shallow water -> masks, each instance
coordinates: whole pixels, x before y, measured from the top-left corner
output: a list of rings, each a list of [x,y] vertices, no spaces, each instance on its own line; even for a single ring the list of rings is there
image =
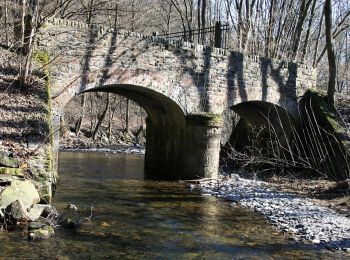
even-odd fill
[[[54,237],[48,240],[31,242],[27,240],[24,230],[17,230],[6,235],[0,235],[1,251],[0,257],[28,259],[171,259],[179,258],[184,259],[338,259],[345,258],[341,252],[332,252],[307,245],[298,244],[277,232],[260,216],[245,209],[231,207],[229,203],[215,198],[202,196],[196,192],[185,189],[181,183],[171,182],[143,180],[143,156],[114,154],[71,152],[60,152],[59,169],[60,179],[53,203],[61,213],[68,203],[73,203],[79,207],[81,216],[73,215],[73,218],[78,218],[83,222],[77,231],[58,229]],[[90,222],[86,219],[91,215]]]

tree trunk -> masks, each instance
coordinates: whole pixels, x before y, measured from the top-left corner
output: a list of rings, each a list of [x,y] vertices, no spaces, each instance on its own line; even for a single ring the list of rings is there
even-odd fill
[[[115,5],[115,9],[114,24],[114,28],[117,28],[118,22],[118,3],[116,3]]]
[[[6,40],[6,44],[9,48],[10,44],[9,39],[8,24],[8,11],[7,2],[5,5],[4,16],[5,24],[5,28],[6,32],[5,33]]]
[[[325,23],[326,41],[328,60],[329,69],[329,73],[328,90],[327,92],[328,102],[331,108],[335,108],[335,103],[334,98],[336,87],[336,78],[337,72],[336,63],[336,59],[333,46],[332,27],[332,0],[326,0],[325,3],[324,16],[325,14]]]
[[[110,92],[109,94],[108,92],[107,97],[106,105],[102,113],[98,118],[97,122],[92,134],[93,140],[96,140],[97,134],[104,120],[110,105]]]
[[[198,43],[200,43],[201,35],[201,1],[199,0],[197,2],[197,19],[198,35]]]
[[[312,4],[310,17],[308,25],[307,33],[306,34],[303,49],[301,59],[302,63],[304,61],[306,54],[309,42],[310,33],[314,16],[316,3],[316,0],[313,0],[313,4]]]
[[[311,0],[302,0],[301,6],[299,11],[298,20],[295,31],[293,39],[293,43],[292,56],[293,60],[296,60],[300,44],[300,40],[303,29],[303,25],[305,20],[307,16],[307,13],[311,3]]]
[[[313,66],[314,67],[315,67],[317,63],[316,62],[317,55],[318,51],[319,41],[321,35],[322,25],[324,14],[323,16],[324,12],[324,10],[323,8],[322,14],[319,25],[319,28],[316,40],[316,45],[314,49]]]
[[[135,7],[134,9],[135,5],[134,0],[132,0],[131,6],[132,10],[132,19],[131,23],[132,21],[131,28],[132,33],[135,29],[135,9],[134,11]]]
[[[31,10],[32,8],[32,14],[29,20],[30,28],[29,37],[27,40],[27,45],[25,46],[26,50],[26,57],[24,69],[24,76],[25,84],[30,73],[32,62],[32,58],[34,46],[34,44],[36,36],[38,19],[39,16],[38,9],[39,0],[34,0],[33,2],[32,0],[32,5]],[[48,64],[43,64],[46,65]]]
[[[270,15],[269,19],[268,28],[266,34],[265,54],[266,57],[270,57],[271,51],[272,45],[271,47],[272,39],[273,35],[272,34],[274,25],[275,7],[275,1],[273,0],[271,0],[270,3],[269,15]]]
[[[202,32],[203,32],[206,25],[206,12],[207,4],[207,0],[202,0],[201,18],[201,22]],[[204,44],[205,40],[205,35],[206,34],[202,33],[202,44]]]
[[[89,9],[88,11],[87,24],[91,24],[93,15],[93,10],[94,0],[90,0]]]
[[[19,45],[20,45],[21,55],[21,61],[19,73],[20,77],[19,76],[19,81],[21,90],[25,90],[25,82],[26,80],[24,76],[25,54],[24,56],[22,49],[23,51],[25,44],[25,25],[26,7],[26,0],[22,0],[21,3],[22,7],[21,22],[21,41]]]
[[[75,128],[75,132],[76,136],[78,136],[81,130],[82,124],[84,117],[85,113],[86,101],[86,94],[84,94],[82,95],[81,104],[81,114],[76,123]]]
[[[126,103],[126,107],[125,122],[125,130],[124,130],[127,134],[129,131],[129,112],[130,104],[130,100],[131,99],[127,98]]]
[[[108,139],[110,139],[112,134],[112,122],[114,114],[115,109],[113,109],[113,105],[115,108],[115,104],[116,98],[114,95],[114,98],[109,107],[108,116],[109,114],[108,123],[108,128],[107,135]]]

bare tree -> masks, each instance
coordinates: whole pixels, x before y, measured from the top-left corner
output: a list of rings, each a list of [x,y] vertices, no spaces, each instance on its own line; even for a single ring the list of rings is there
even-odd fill
[[[332,1],[330,0],[326,0],[325,3],[324,13],[325,17],[325,26],[327,47],[328,61],[329,71],[328,92],[327,90],[328,101],[329,105],[333,108],[335,107],[335,103],[334,99],[336,87],[336,81],[337,71],[335,54],[333,46],[332,27]]]

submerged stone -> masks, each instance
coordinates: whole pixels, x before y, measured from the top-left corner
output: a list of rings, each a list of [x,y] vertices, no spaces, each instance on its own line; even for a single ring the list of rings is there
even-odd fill
[[[73,220],[69,218],[68,218],[64,220],[63,223],[63,227],[67,229],[75,229],[80,228],[78,227],[82,224],[81,223],[79,219]]]
[[[37,240],[46,239],[54,235],[54,229],[50,226],[44,226],[37,229],[33,229],[29,231],[28,235],[28,239],[33,240]]]

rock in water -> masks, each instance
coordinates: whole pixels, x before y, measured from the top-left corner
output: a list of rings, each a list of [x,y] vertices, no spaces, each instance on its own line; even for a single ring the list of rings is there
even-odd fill
[[[69,211],[77,212],[78,211],[78,207],[76,205],[72,204],[68,204],[66,208],[67,209],[71,210]]]
[[[32,207],[33,204],[36,204],[40,202],[40,197],[38,192],[34,186],[30,181],[26,181],[14,180],[9,187],[7,187],[1,192],[0,197],[0,210],[5,208],[13,202],[17,200],[21,201],[23,204],[25,209],[27,210]]]
[[[28,232],[28,237],[31,241],[32,240],[46,239],[54,235],[54,229],[50,226],[43,226],[37,229],[32,229],[30,228]]]
[[[47,216],[49,214],[46,212],[50,212],[52,210],[50,205],[42,204],[36,204],[30,209],[29,214],[29,216],[31,221],[36,221],[40,216],[45,215]]]
[[[81,221],[79,219],[73,220],[69,218],[68,218],[63,221],[62,226],[67,229],[77,230],[80,226],[81,225]]]
[[[24,205],[20,200],[17,200],[8,205],[5,210],[6,214],[13,223],[14,224],[15,224],[19,221],[25,221],[29,220],[29,214],[26,209]]]

